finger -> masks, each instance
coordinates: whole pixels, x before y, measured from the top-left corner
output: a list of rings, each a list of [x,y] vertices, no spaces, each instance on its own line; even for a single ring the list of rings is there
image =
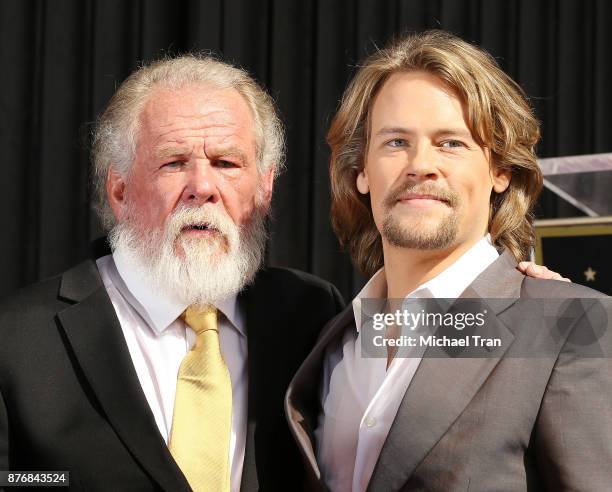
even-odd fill
[[[533,263],[528,266],[526,273],[530,276],[534,277],[539,278],[543,275],[545,271],[543,267],[534,263]]]
[[[542,278],[546,278],[561,281],[568,282],[572,283],[570,279],[562,276],[562,275],[557,272],[547,269],[548,273],[549,272],[547,277],[539,277]]]
[[[523,261],[518,264],[519,270],[526,274],[530,276],[538,276],[542,271],[542,267],[533,262],[529,261]]]
[[[544,279],[550,279],[562,281],[571,283],[570,279],[562,276],[557,272],[551,270],[544,265],[538,265],[534,262],[528,261],[522,261],[518,263],[517,268],[523,273],[527,275],[535,278]]]
[[[527,261],[522,261],[518,263],[518,269],[522,272],[524,273],[529,266],[534,263]]]
[[[547,267],[543,265],[542,264],[539,271],[538,278],[543,279],[553,279],[558,280],[561,276],[561,275],[554,271],[552,271]]]

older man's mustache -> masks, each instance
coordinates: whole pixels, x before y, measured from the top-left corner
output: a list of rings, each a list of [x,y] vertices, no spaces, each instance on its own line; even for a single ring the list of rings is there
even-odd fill
[[[169,236],[175,238],[182,232],[189,230],[208,230],[219,233],[225,236],[237,228],[229,216],[219,209],[208,205],[195,208],[179,208],[169,217],[166,227],[166,231]]]
[[[391,191],[384,200],[383,204],[386,209],[390,209],[397,204],[398,201],[415,197],[415,196],[438,200],[447,204],[448,206],[453,208],[457,206],[460,200],[458,195],[453,191],[431,183],[414,184],[410,183],[402,183]]]

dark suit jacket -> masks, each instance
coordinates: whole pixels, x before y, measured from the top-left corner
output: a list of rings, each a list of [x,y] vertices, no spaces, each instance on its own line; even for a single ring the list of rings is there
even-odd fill
[[[141,388],[118,321],[94,262],[89,260],[59,276],[29,287],[0,302],[0,470],[70,470],[71,489],[94,491],[187,491],[189,487],[163,441]],[[332,285],[305,273],[285,269],[269,268],[261,271],[252,285],[240,295],[246,311],[248,354],[248,428],[241,490],[290,490],[302,483],[303,471],[298,450],[290,435],[283,413],[283,398],[290,379],[315,342],[322,326],[343,307],[342,298]]]
[[[524,309],[518,299],[551,299],[538,304],[555,313],[571,298],[603,298],[602,294],[582,286],[555,281],[526,278],[516,270],[511,254],[505,253],[476,279],[461,296],[472,298],[505,298],[493,305],[504,347],[496,357],[468,358],[432,358],[426,353],[404,396],[372,475],[368,490],[385,492],[401,490],[444,491],[526,491],[545,490],[612,491],[612,336],[606,326],[597,326],[599,342],[605,357],[585,357],[577,352],[582,334],[592,331],[592,318],[580,312],[559,336],[548,336],[544,316],[540,330],[523,329]],[[353,312],[351,305],[327,325],[315,347],[291,382],[286,399],[286,410],[292,431],[302,451],[311,490],[324,490],[315,456],[313,434],[321,408],[318,388],[325,351],[338,343],[345,331],[355,329]],[[513,347],[533,348],[532,353],[550,354],[526,358],[509,357]],[[603,302],[590,299],[586,311]]]

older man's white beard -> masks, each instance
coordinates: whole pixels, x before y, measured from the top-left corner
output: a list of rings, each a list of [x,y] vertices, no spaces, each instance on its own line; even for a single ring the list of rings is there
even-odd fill
[[[196,208],[181,208],[169,217],[163,231],[144,230],[138,226],[138,219],[133,217],[114,227],[109,236],[112,249],[121,253],[142,279],[157,291],[175,301],[187,305],[213,304],[236,294],[252,281],[262,262],[266,238],[265,223],[266,211],[255,209],[248,224],[241,228],[237,227],[227,215],[217,208],[209,205]],[[194,224],[206,224],[215,231],[210,233],[208,238],[196,237],[186,237],[182,230]],[[177,255],[177,246],[183,251]]]

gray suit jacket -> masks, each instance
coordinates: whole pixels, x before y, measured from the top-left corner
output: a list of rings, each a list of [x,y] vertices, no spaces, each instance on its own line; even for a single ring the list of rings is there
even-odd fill
[[[603,294],[575,284],[527,278],[517,271],[513,257],[506,252],[479,276],[461,296],[472,298],[505,298],[494,309],[499,325],[499,335],[504,341],[502,350],[493,357],[469,358],[432,358],[425,355],[406,392],[372,475],[368,491],[420,490],[427,491],[516,491],[551,490],[612,491],[612,336],[606,326],[593,327],[589,312]],[[346,329],[356,329],[351,305],[327,325],[314,349],[298,371],[288,389],[285,405],[290,427],[302,451],[310,490],[325,490],[317,464],[313,434],[321,408],[319,390],[322,364],[326,350],[338,343]],[[521,317],[525,314],[518,299],[549,299],[553,313],[571,298],[591,298],[590,302],[577,303],[582,311],[559,336],[543,336],[531,329],[521,329]],[[585,357],[577,352],[575,338],[596,328],[598,343],[608,357]],[[552,356],[521,358],[510,356],[512,347],[538,346]]]

